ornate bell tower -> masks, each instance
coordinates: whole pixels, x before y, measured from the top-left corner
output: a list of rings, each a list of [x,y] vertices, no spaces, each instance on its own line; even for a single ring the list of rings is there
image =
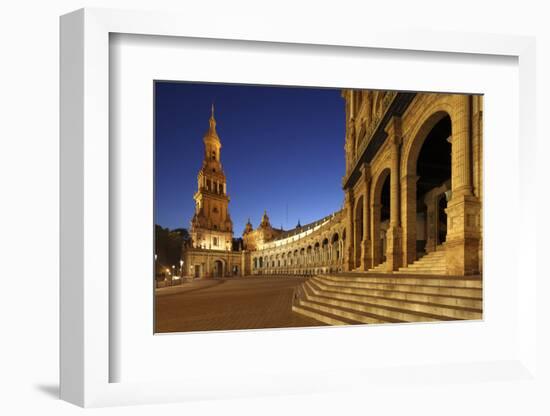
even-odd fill
[[[203,164],[197,176],[198,188],[194,195],[195,205],[195,213],[191,222],[191,236],[194,248],[230,251],[232,246],[233,226],[228,209],[229,197],[226,192],[226,179],[220,159],[221,142],[216,131],[216,122],[214,116],[214,105],[212,105],[211,116],[209,122],[209,128],[203,139],[205,148]]]

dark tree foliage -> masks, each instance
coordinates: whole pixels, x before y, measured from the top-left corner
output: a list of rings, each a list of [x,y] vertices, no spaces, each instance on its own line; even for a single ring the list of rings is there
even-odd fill
[[[191,240],[187,229],[183,228],[180,228],[172,230],[155,225],[155,254],[157,255],[156,266],[157,274],[161,273],[167,269],[171,269],[173,264],[176,270],[179,270],[183,247]]]

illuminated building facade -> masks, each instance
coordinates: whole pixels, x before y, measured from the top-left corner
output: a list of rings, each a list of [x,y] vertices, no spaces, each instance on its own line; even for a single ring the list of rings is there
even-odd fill
[[[352,271],[363,272],[454,275],[459,276],[480,274],[482,269],[482,161],[483,97],[478,95],[417,93],[385,91],[342,90],[346,111],[346,132],[344,148],[346,167],[342,181],[343,195],[343,208],[318,221],[286,231],[272,227],[266,212],[255,230],[249,220],[243,233],[243,251],[231,252],[232,224],[228,210],[229,198],[226,194],[226,180],[220,162],[221,143],[215,129],[215,121],[212,114],[209,131],[205,137],[205,161],[198,177],[199,189],[195,195],[196,209],[192,222],[192,252],[225,252],[227,265],[208,266],[208,261],[192,260],[205,266],[188,269],[196,276],[220,275],[219,266],[223,269],[222,275],[244,275],[295,274],[304,275]]]

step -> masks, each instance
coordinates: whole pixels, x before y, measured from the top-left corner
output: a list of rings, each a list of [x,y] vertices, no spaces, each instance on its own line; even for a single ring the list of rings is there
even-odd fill
[[[446,270],[445,268],[435,267],[428,267],[424,266],[422,267],[413,267],[402,270],[398,270],[395,272],[405,273],[405,275],[408,270],[412,273],[419,274],[423,274],[420,272],[427,272],[424,274],[436,275],[445,276],[446,274]]]
[[[322,324],[333,325],[348,325],[357,324],[361,323],[337,316],[333,314],[324,312],[320,313],[320,312],[314,309],[307,306],[302,305],[300,300],[298,305],[292,305],[292,311],[307,317],[316,321]]]
[[[428,255],[414,261],[415,262],[435,261],[439,261],[442,262],[446,261],[446,256],[444,255],[440,256],[436,256]]]
[[[404,322],[402,321],[396,320],[389,317],[383,317],[370,313],[351,309],[344,307],[337,307],[313,300],[308,299],[299,301],[299,306],[308,308],[320,314],[328,315],[333,317],[337,317],[336,319],[341,321],[346,320],[352,324],[372,324]]]
[[[320,281],[325,286],[335,290],[344,290],[349,293],[362,294],[366,291],[376,290],[393,291],[411,292],[423,294],[434,294],[452,296],[457,296],[473,298],[481,298],[482,294],[482,289],[474,288],[466,288],[443,286],[415,285],[405,284],[366,283],[349,285],[350,284],[343,285],[335,283],[331,281],[328,282],[324,280],[324,277],[318,276],[313,279]]]
[[[417,260],[412,263],[413,264],[428,264],[426,263],[434,264],[436,263],[441,264],[445,264],[445,259],[438,259],[434,258],[432,259],[427,259]]]
[[[442,253],[435,253],[426,255],[415,260],[416,261],[421,261],[427,259],[437,259],[441,260],[446,259],[446,253],[444,252],[440,252]]]
[[[325,303],[316,301],[313,297],[317,296],[315,291],[310,282],[305,282],[302,286],[306,295],[305,299],[301,299],[300,302],[306,302],[310,306],[326,313],[332,313],[344,318],[356,321],[356,323],[371,324],[393,322],[393,323],[400,322],[404,322],[404,321],[385,316],[378,315],[374,313],[366,311],[360,311],[342,306],[334,308],[334,305],[328,305]]]
[[[416,273],[420,271],[425,271],[429,272],[426,274],[434,274],[438,273],[443,276],[447,276],[447,271],[446,267],[442,267],[438,265],[428,266],[430,265],[424,265],[420,266],[412,266],[405,268],[400,268],[395,272],[400,272],[413,271]]]
[[[348,273],[328,273],[323,275],[331,278],[338,279],[357,279],[361,280],[370,279],[377,279],[375,278],[388,279],[394,278],[401,279],[406,278],[406,276],[393,276],[387,273],[381,273],[377,276],[378,275],[368,272],[357,272],[352,274]],[[450,279],[458,281],[461,280],[481,280],[481,276],[477,275],[469,276],[464,276],[450,275],[444,274],[446,275],[436,276],[431,275],[421,276],[414,276],[414,279],[422,278],[437,279]]]
[[[313,289],[317,290],[317,294],[323,294],[330,296],[338,297],[345,300],[353,300],[357,301],[366,296],[370,296],[388,298],[407,301],[415,301],[450,306],[464,307],[469,308],[482,309],[483,303],[481,298],[464,297],[449,295],[444,295],[437,293],[420,293],[407,291],[389,290],[363,290],[358,293],[349,292],[346,287],[331,287],[314,280],[309,281],[313,285]]]
[[[413,277],[405,275],[401,276],[400,275],[386,274],[388,275],[370,276],[344,277],[329,275],[324,275],[323,279],[337,283],[345,283],[349,286],[350,284],[373,283],[399,284],[423,285],[428,286],[439,286],[458,287],[477,288],[481,289],[482,285],[481,279],[477,278],[461,278],[450,276],[419,275]]]
[[[447,263],[446,262],[445,259],[427,259],[420,261],[416,261],[408,265],[412,265],[431,264],[439,264],[443,265]]]
[[[381,267],[379,266],[377,266],[371,269],[368,270],[372,271],[385,271],[387,270],[387,266],[385,265]]]
[[[353,317],[357,320],[362,319],[368,320],[369,318],[362,318],[366,314],[378,316],[385,322],[392,320],[404,322],[419,322],[455,320],[444,316],[440,316],[416,311],[412,311],[401,308],[382,306],[374,304],[346,302],[337,301],[327,298],[316,296],[310,297],[308,296],[307,300],[301,300],[300,304],[304,303],[307,305],[320,311],[335,314],[342,316]],[[370,322],[373,323],[383,323],[381,322]]]
[[[400,267],[400,269],[412,269],[416,268],[427,269],[439,269],[446,270],[446,265],[439,263],[433,262],[435,263],[423,263],[413,264],[406,266]]]
[[[446,259],[446,255],[438,256],[427,255],[419,259],[414,260],[415,262],[430,261],[445,261]]]
[[[330,276],[338,278],[359,278],[363,277],[368,278],[373,278],[371,271],[356,271],[354,272],[335,272],[327,273],[326,276]],[[465,279],[463,278],[470,279],[478,279],[482,278],[478,275],[474,276],[470,276],[448,275],[443,276],[446,278]],[[384,277],[388,277],[388,273],[380,273],[380,275]],[[428,277],[433,277],[432,275]]]
[[[345,295],[330,293],[331,294],[323,293],[324,294],[307,295],[307,299],[331,305],[359,311],[380,314],[377,310],[373,310],[373,308],[392,308],[401,310],[402,313],[411,314],[419,313],[452,319],[481,319],[481,309],[452,306],[423,302],[400,300],[389,298],[370,296],[362,296],[356,300],[346,300],[341,298],[350,295]],[[388,315],[397,319],[406,320],[410,319],[404,316],[396,316]]]
[[[399,270],[394,273],[401,274],[408,274],[406,273],[415,274],[421,274],[427,275],[425,274],[436,275],[440,276],[446,274],[446,269],[423,268],[422,268],[408,268],[410,269],[400,270]]]
[[[446,259],[446,253],[442,252],[443,253],[438,253],[430,254],[426,255],[415,260],[416,261],[422,261],[428,259],[435,259],[442,260]]]

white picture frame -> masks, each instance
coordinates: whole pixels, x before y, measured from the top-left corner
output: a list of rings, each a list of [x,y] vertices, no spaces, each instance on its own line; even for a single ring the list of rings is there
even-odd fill
[[[347,32],[282,30],[269,26],[236,32],[229,22],[207,27],[187,15],[100,9],[83,9],[61,17],[61,340],[61,398],[82,407],[181,401],[219,397],[249,397],[274,394],[320,393],[368,386],[370,391],[410,384],[415,380],[428,386],[435,381],[476,383],[481,389],[484,380],[537,384],[536,338],[536,255],[531,242],[536,240],[536,217],[526,214],[536,192],[531,178],[535,168],[535,42],[533,38],[503,35],[409,31],[371,29],[365,28],[359,33],[352,31]],[[424,51],[448,54],[499,55],[518,58],[519,88],[520,191],[518,227],[518,262],[523,273],[517,294],[517,318],[519,322],[514,353],[494,361],[483,359],[466,363],[442,362],[438,364],[418,362],[411,377],[411,368],[360,368],[334,368],[323,377],[315,373],[301,373],[299,369],[282,368],[280,373],[252,379],[221,374],[217,383],[192,375],[163,381],[113,382],[110,366],[119,359],[110,347],[110,312],[114,307],[109,278],[111,264],[109,256],[110,198],[110,172],[113,168],[109,150],[109,103],[110,89],[109,66],[109,37],[116,33],[120,34],[211,39],[241,42],[277,42],[284,50],[285,44],[330,45],[334,48],[365,48],[389,50]],[[295,330],[287,336],[298,337],[301,331]]]

